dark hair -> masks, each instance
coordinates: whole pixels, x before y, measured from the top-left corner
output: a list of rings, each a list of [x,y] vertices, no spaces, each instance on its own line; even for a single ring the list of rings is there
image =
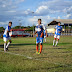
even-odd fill
[[[38,19],[38,22],[40,20],[41,22],[41,19]]]
[[[9,23],[13,24],[12,23],[11,20]]]
[[[60,23],[61,25],[61,22],[57,22]]]

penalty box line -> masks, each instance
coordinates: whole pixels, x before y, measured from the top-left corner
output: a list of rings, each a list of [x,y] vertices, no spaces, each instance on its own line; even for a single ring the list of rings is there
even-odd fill
[[[26,58],[31,60],[35,60],[44,61],[44,60],[31,57],[24,55],[14,53],[10,52],[5,52],[5,53],[9,54],[18,56],[22,56]],[[47,61],[50,63],[52,63],[56,65],[58,65],[62,66],[60,65],[68,67],[72,67],[72,66],[69,66],[65,64],[57,63]],[[0,51],[1,52],[3,52],[4,53],[4,51]]]

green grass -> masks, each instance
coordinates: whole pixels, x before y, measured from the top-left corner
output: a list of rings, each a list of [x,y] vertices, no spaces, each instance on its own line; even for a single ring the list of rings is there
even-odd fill
[[[0,72],[72,72],[72,36],[61,36],[58,46],[59,47],[54,47],[52,46],[53,38],[52,36],[51,36],[47,38],[47,43],[44,43],[43,46],[43,50],[41,55],[36,54],[36,47],[35,40],[36,42],[35,38],[29,38],[31,37],[27,38],[29,37],[25,38],[12,38],[12,43],[9,47],[9,52],[5,53],[3,51],[3,41],[4,40],[0,39]],[[31,57],[31,59],[29,58],[27,57]]]

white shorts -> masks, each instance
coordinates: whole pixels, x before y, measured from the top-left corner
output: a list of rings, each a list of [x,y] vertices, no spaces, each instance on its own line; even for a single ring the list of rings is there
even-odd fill
[[[4,42],[8,41],[6,40],[11,40],[11,37],[5,38],[7,37],[3,37]]]
[[[43,37],[46,38],[46,36]]]
[[[56,38],[60,39],[60,35],[54,35],[54,38]]]

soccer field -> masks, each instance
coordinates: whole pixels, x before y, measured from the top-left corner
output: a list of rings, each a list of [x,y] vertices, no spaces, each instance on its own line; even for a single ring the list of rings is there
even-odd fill
[[[36,55],[36,47],[35,40],[36,42],[35,38],[26,37],[22,38],[12,38],[12,43],[9,47],[9,51],[5,53],[3,51],[3,41],[4,40],[0,39],[0,72],[72,72],[72,36],[61,36],[58,46],[59,47],[53,47],[52,44],[53,40],[53,36],[49,36],[47,39],[47,43],[44,43],[43,45],[43,49],[42,54],[38,55],[37,53]]]

